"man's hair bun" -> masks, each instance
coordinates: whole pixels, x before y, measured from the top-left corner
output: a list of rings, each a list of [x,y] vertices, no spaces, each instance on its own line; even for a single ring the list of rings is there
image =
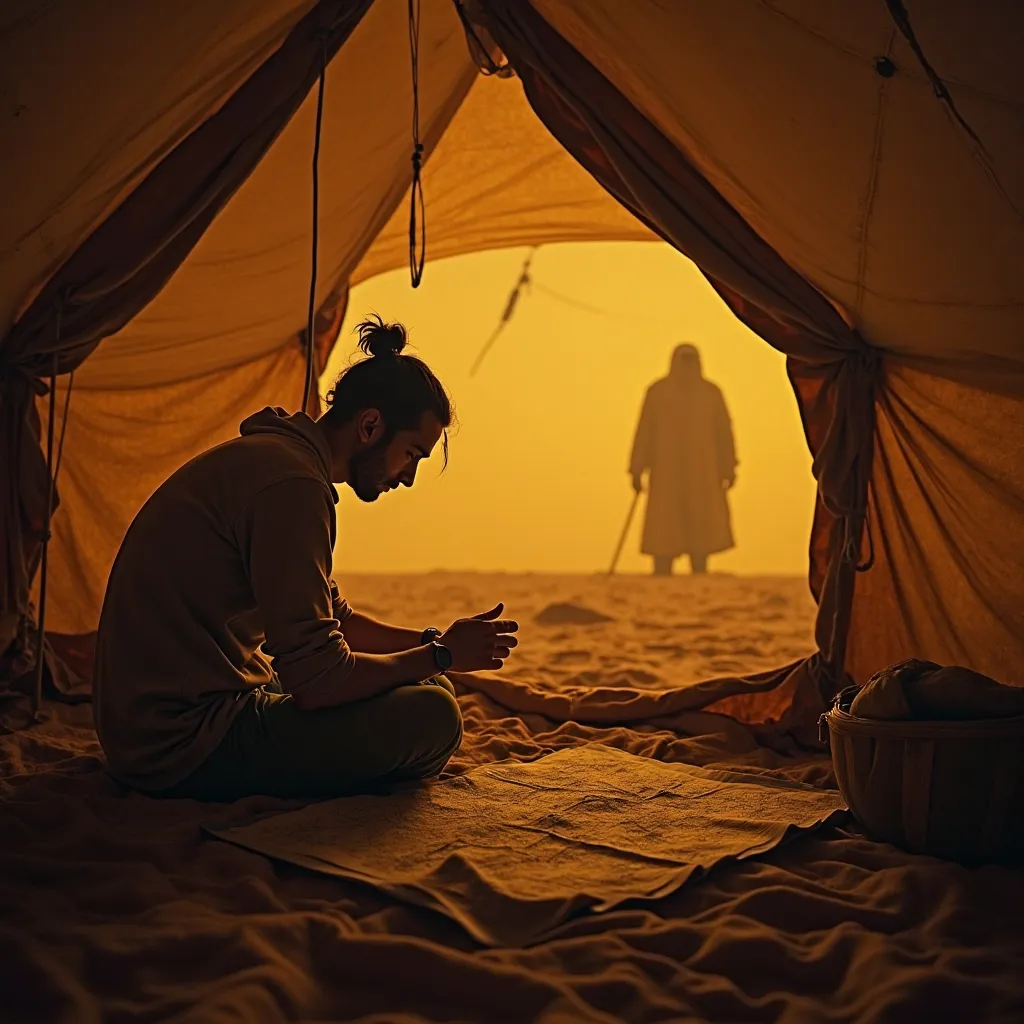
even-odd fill
[[[407,335],[405,327],[399,323],[385,323],[379,315],[372,314],[368,319],[357,325],[356,330],[359,337],[358,346],[364,354],[379,358],[394,357],[400,355],[407,343]]]

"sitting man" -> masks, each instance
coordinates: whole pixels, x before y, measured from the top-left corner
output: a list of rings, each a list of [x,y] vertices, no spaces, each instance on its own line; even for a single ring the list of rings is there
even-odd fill
[[[359,326],[360,348],[369,355],[342,373],[328,397],[329,410],[318,420],[267,408],[242,422],[239,437],[205,452],[178,470],[154,493],[130,526],[110,574],[98,633],[95,675],[95,725],[113,775],[128,785],[154,794],[222,801],[257,793],[286,797],[326,797],[361,792],[389,783],[438,775],[461,741],[460,710],[444,672],[500,668],[515,645],[516,622],[500,619],[502,607],[456,622],[446,631],[392,627],[349,609],[331,578],[338,483],[345,483],[367,503],[400,484],[413,485],[419,463],[441,442],[445,460],[452,409],[444,388],[423,361],[403,353],[405,329],[376,319]]]

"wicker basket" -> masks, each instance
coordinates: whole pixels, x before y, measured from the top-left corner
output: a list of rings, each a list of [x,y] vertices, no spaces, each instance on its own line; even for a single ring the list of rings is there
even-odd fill
[[[907,850],[972,864],[989,863],[1024,865],[1024,717],[967,721],[878,721],[851,715],[848,710],[859,688],[851,687],[839,694],[821,722],[827,725],[837,783],[850,809],[871,838],[900,846]]]

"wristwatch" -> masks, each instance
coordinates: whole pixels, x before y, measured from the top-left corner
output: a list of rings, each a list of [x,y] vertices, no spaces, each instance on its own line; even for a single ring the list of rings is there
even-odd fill
[[[449,648],[439,643],[435,640],[429,644],[433,651],[434,658],[438,669],[442,674],[446,672],[451,668],[453,661],[453,657]]]
[[[421,646],[424,646],[440,639],[442,635],[442,631],[434,627],[428,627],[421,635]]]

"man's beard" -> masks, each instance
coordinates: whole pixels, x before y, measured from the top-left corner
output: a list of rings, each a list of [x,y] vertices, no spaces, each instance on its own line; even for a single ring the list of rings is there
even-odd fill
[[[353,455],[350,460],[348,479],[350,486],[358,498],[365,502],[375,502],[386,487],[395,485],[396,481],[388,481],[386,473],[386,453],[390,438],[385,437],[364,451]]]

